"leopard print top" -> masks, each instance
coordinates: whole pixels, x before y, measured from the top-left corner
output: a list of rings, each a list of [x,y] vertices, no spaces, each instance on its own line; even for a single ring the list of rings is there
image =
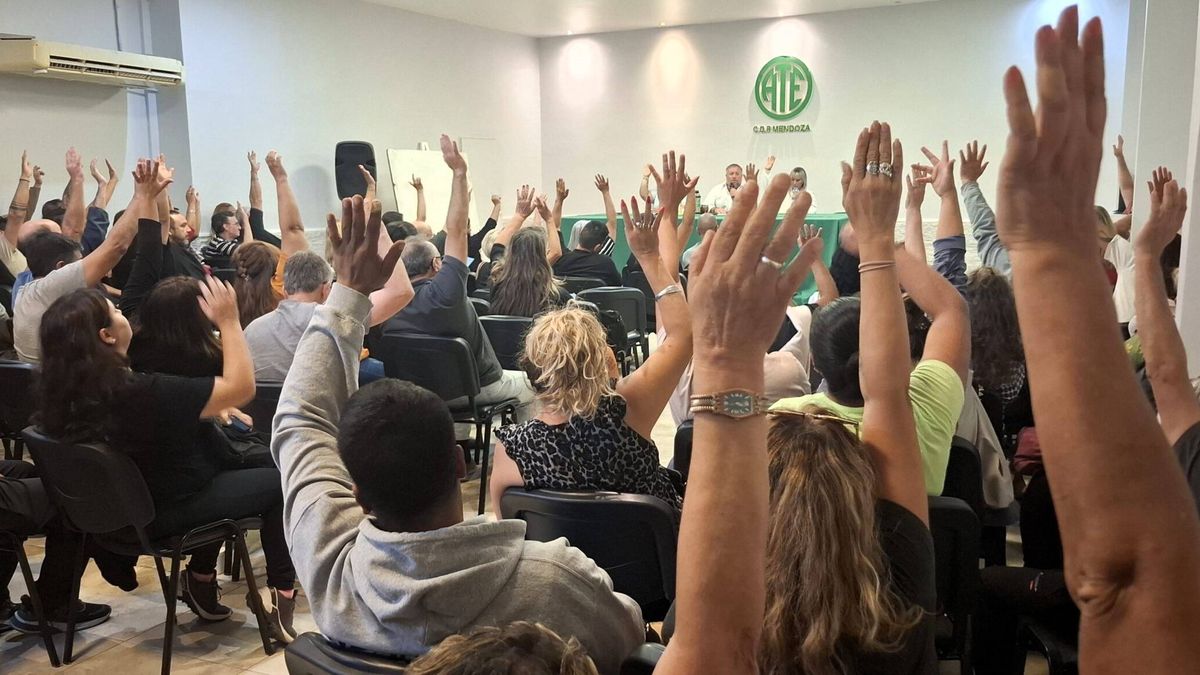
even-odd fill
[[[496,436],[504,445],[508,455],[517,465],[528,489],[599,490],[656,496],[676,508],[681,508],[682,500],[664,467],[660,466],[658,450],[654,442],[643,437],[625,423],[626,403],[619,395],[604,398],[592,418],[574,418],[565,424],[549,425],[537,419],[496,429]]]

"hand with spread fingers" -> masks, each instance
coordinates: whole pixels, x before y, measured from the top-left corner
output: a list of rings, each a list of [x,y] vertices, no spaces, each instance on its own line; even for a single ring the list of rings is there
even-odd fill
[[[1187,190],[1181,188],[1165,167],[1159,167],[1154,173],[1154,180],[1147,182],[1150,198],[1150,214],[1146,221],[1138,231],[1134,241],[1135,251],[1150,255],[1155,261],[1180,232],[1187,209]]]
[[[883,170],[882,166],[903,166],[903,150],[899,140],[892,141],[890,124],[875,122],[860,132],[843,204],[860,243],[870,240],[886,240],[889,244],[893,241],[900,201],[901,183]]]
[[[686,155],[680,154],[677,162],[675,150],[662,154],[662,168],[661,173],[651,166],[652,174],[655,180],[658,193],[658,201],[669,217],[673,219],[678,210],[679,205],[686,196],[694,191],[698,182],[698,177],[689,180],[685,173],[686,165]]]
[[[949,194],[954,194],[955,188],[953,175],[954,161],[949,158],[948,141],[943,141],[942,148],[940,156],[936,154],[926,147],[922,147],[922,152],[931,163],[930,165],[921,165],[923,170],[931,178],[930,183],[938,196],[943,197]]]
[[[659,243],[658,232],[663,215],[661,210],[656,213],[649,199],[643,200],[644,209],[639,209],[639,198],[631,197],[629,202],[621,200],[621,211],[625,227],[626,240],[631,251],[643,267],[649,267],[651,263],[659,257]]]
[[[535,195],[534,190],[528,185],[522,185],[518,191],[516,199],[516,214],[523,218],[527,218],[533,211],[533,202]]]
[[[600,174],[596,174],[594,180],[595,186],[601,193],[605,193],[609,192],[609,182],[606,176]]]
[[[977,182],[979,178],[987,168],[990,163],[984,161],[987,149],[986,143],[980,148],[978,141],[973,141],[965,147],[965,152],[960,150],[960,177],[963,182]]]
[[[352,289],[364,295],[368,295],[384,286],[397,264],[404,247],[404,240],[397,240],[382,256],[378,245],[381,226],[381,207],[379,201],[365,202],[359,195],[342,200],[342,227],[339,233],[338,221],[332,213],[327,216],[327,232],[332,250],[333,264],[336,273],[337,283]]]

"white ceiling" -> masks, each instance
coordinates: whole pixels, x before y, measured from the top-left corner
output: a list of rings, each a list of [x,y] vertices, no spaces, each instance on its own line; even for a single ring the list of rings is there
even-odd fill
[[[367,0],[378,4],[387,5],[422,14],[534,37],[545,37],[642,29],[648,28],[737,21],[926,2],[933,0],[740,0],[734,3],[727,0]]]

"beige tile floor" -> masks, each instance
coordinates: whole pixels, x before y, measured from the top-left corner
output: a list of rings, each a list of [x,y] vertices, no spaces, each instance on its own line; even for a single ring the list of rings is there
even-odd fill
[[[59,669],[82,673],[102,673],[106,675],[152,675],[160,671],[165,609],[152,559],[143,556],[138,567],[139,588],[128,594],[105,583],[93,564],[88,567],[81,584],[81,597],[87,601],[107,603],[113,607],[113,617],[106,623],[78,633],[75,644],[75,662]],[[200,673],[218,675],[239,673],[286,674],[283,649],[270,656],[264,653],[253,614],[247,609],[245,581],[235,582],[222,576],[223,603],[235,610],[232,619],[213,624],[199,620],[179,602],[172,671],[178,673]],[[0,675],[52,672],[39,636],[9,633],[0,635]],[[652,431],[664,464],[671,458],[675,426],[666,411]],[[300,592],[294,625],[300,632],[316,630],[305,596]],[[479,482],[463,485],[464,516],[474,516]],[[252,533],[249,541],[254,569],[265,572],[265,564],[256,534]],[[43,553],[40,540],[31,540],[25,545],[36,575]],[[1025,673],[1039,675],[1047,672],[1044,660],[1031,655]],[[27,592],[19,571],[8,588],[13,599]],[[942,662],[940,672],[946,675],[959,672],[957,662]],[[62,635],[54,640],[61,656]],[[256,576],[260,586],[265,585],[265,575]]]

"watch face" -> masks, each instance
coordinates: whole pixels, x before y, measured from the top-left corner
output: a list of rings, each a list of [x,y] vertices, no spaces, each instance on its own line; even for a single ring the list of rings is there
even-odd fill
[[[722,407],[727,414],[734,417],[743,417],[752,415],[754,411],[755,398],[753,394],[749,392],[744,392],[737,391],[733,392],[729,392],[721,396],[721,401]]]

